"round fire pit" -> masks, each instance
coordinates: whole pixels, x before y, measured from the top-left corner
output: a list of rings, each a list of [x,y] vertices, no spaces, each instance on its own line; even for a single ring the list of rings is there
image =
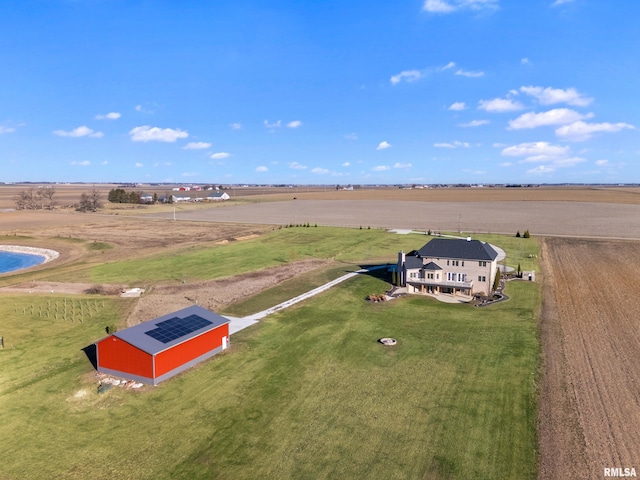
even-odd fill
[[[384,345],[389,346],[396,345],[397,342],[396,339],[388,337],[384,337],[386,338],[381,338],[377,341],[380,343]]]

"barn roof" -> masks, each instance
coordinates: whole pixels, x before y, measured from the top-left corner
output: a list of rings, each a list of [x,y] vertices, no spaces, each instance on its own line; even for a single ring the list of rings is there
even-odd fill
[[[230,323],[228,319],[199,306],[196,305],[180,310],[114,333],[113,335],[149,354],[153,355],[227,323]]]
[[[435,238],[423,246],[418,252],[421,257],[436,258],[447,258],[469,260],[493,261],[499,254],[487,243],[476,240]]]

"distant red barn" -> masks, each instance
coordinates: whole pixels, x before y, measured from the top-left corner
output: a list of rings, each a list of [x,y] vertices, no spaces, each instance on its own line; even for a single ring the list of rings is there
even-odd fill
[[[192,306],[117,332],[96,342],[97,371],[149,384],[155,385],[185,370],[227,348],[229,341],[229,320],[199,306]]]

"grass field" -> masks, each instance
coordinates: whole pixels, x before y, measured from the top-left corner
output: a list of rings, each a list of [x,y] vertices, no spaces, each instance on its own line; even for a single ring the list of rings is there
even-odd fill
[[[109,263],[91,267],[86,274],[93,283],[158,283],[170,281],[183,281],[213,279],[248,272],[307,258],[327,258],[346,263],[395,262],[398,250],[409,251],[420,248],[433,237],[414,235],[399,235],[376,229],[351,229],[332,227],[296,227],[277,230],[252,240],[222,245],[195,246],[175,252],[159,254],[141,259]],[[493,235],[479,235],[474,238],[500,244],[507,253],[507,262],[514,267],[520,262],[523,269],[529,269],[535,260],[527,257],[538,249],[537,240]],[[73,272],[76,278],[80,275],[77,270]]]
[[[0,305],[6,348],[0,351],[0,407],[3,414],[0,429],[0,478],[424,478],[534,478],[536,470],[536,387],[538,360],[535,319],[540,293],[537,283],[509,283],[510,302],[486,308],[442,304],[424,297],[407,297],[381,305],[364,302],[366,295],[386,289],[386,282],[376,277],[361,276],[233,336],[231,350],[159,386],[138,392],[115,389],[98,396],[91,366],[81,349],[104,335],[104,327],[122,317],[129,303],[84,296],[56,320],[45,314],[63,310],[62,297],[5,297]],[[399,339],[397,347],[383,347],[375,341],[385,335]],[[290,247],[292,238],[279,238],[285,230],[274,235],[274,240]],[[357,231],[348,236],[385,234]],[[403,242],[411,236],[392,236]],[[361,242],[352,239],[354,250]]]

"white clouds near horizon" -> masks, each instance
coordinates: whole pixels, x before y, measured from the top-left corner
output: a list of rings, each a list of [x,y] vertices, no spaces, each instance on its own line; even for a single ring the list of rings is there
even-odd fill
[[[594,116],[593,113],[581,114],[572,109],[562,108],[549,110],[549,111],[538,113],[529,112],[524,114],[513,120],[509,121],[508,128],[512,130],[536,128],[542,126],[551,126],[571,124],[580,120],[591,118]]]
[[[230,155],[230,153],[226,152],[218,152],[211,155],[210,158],[215,159],[224,159],[229,157]]]
[[[466,102],[453,102],[448,108],[448,110],[455,111],[462,111],[466,109],[467,107],[465,103]]]
[[[380,165],[372,168],[372,170],[377,172],[381,171],[385,171],[390,170],[391,167],[384,165]]]
[[[476,127],[489,124],[491,122],[488,120],[473,120],[471,121],[466,123],[458,124],[459,127],[468,128],[472,127]]]
[[[555,134],[562,139],[575,142],[585,141],[591,138],[594,133],[604,132],[609,133],[618,132],[625,129],[635,129],[636,127],[630,124],[620,122],[615,124],[606,122],[602,123],[588,123],[581,121],[577,121],[577,122],[567,125],[562,126],[555,130]]]
[[[100,120],[115,120],[120,118],[121,114],[118,112],[109,112],[111,113],[103,114],[99,114],[95,116],[95,119]]]
[[[490,100],[480,100],[478,105],[478,109],[486,111],[492,113],[498,113],[515,111],[524,109],[525,107],[519,102],[513,100],[509,98],[495,98]]]
[[[467,142],[453,141],[455,142],[450,142],[436,143],[435,142],[434,147],[439,148],[448,148],[452,149],[459,148],[469,148],[472,146]]]
[[[564,90],[550,87],[543,88],[536,86],[522,86],[519,91],[535,98],[543,105],[551,105],[559,103],[565,103],[572,106],[587,106],[592,103],[594,99],[586,96],[580,93],[573,87]]]
[[[63,137],[70,137],[75,138],[82,137],[86,136],[94,138],[100,138],[105,135],[101,132],[97,132],[86,126],[80,126],[70,131],[58,130],[53,131],[53,134]]]
[[[287,122],[287,127],[290,128],[297,128],[301,126],[302,125],[302,121],[298,120],[295,120],[288,123]]]
[[[464,76],[470,78],[478,78],[484,76],[484,72],[480,71],[467,71],[460,69],[455,72],[455,75],[460,76]]]
[[[408,70],[400,72],[399,74],[390,77],[390,82],[394,85],[396,85],[402,81],[411,82],[415,81],[422,78],[423,74],[417,70]]]
[[[387,149],[392,147],[392,146],[389,142],[385,141],[381,141],[376,148],[376,150],[382,150]]]
[[[211,148],[212,144],[208,142],[188,142],[183,148],[183,149],[188,150],[195,150]]]
[[[498,0],[425,0],[423,7],[423,11],[426,11],[430,13],[440,13],[445,14],[467,9],[472,10],[494,10],[499,8],[499,4]]]
[[[257,172],[266,172],[268,171],[268,167],[264,166],[259,166],[254,170]]]
[[[143,142],[156,141],[173,143],[179,139],[188,138],[189,135],[187,131],[179,129],[153,127],[145,125],[133,128],[129,132],[132,141],[137,142]]]

